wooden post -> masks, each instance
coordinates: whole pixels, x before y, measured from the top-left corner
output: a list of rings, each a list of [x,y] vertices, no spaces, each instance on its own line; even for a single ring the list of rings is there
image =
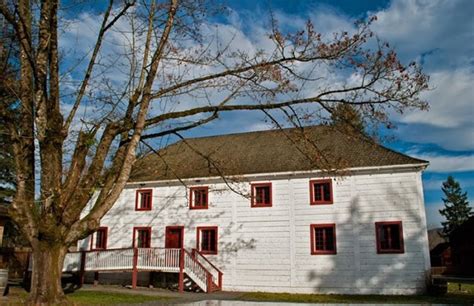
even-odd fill
[[[93,286],[97,286],[99,283],[99,273],[97,270],[94,274],[94,279]]]
[[[138,258],[138,250],[137,248],[133,248],[133,258],[132,277],[132,289],[136,289],[137,284],[138,268],[137,270]]]
[[[212,291],[212,287],[213,283],[212,281],[212,277],[211,273],[207,272],[206,275],[207,290],[206,293],[211,293]]]
[[[79,287],[82,287],[84,283],[85,273],[85,269],[86,253],[83,249],[81,252],[81,253],[80,271],[79,272]]]
[[[31,275],[29,267],[32,260],[31,255],[32,257],[32,253],[28,252],[27,255],[26,269],[23,276],[23,282],[24,284],[28,284],[31,279]]]
[[[181,292],[181,294],[184,290],[184,253],[184,248],[182,248],[180,249],[179,268],[179,292]]]
[[[220,270],[218,273],[218,286],[221,291],[222,289],[222,282],[223,274]]]

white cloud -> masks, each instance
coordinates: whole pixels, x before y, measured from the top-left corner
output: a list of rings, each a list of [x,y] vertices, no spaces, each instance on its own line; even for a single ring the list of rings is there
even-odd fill
[[[450,173],[455,172],[474,171],[474,154],[453,156],[451,155],[443,155],[436,153],[421,153],[414,151],[410,151],[406,153],[413,157],[429,161],[431,163],[426,171],[435,172],[445,172]]]
[[[429,102],[430,108],[429,112],[423,111],[414,111],[403,116],[397,117],[399,121],[408,125],[401,127],[398,133],[401,138],[410,141],[421,143],[431,143],[438,144],[440,147],[451,150],[474,150],[474,144],[474,73],[467,69],[457,69],[451,71],[447,70],[431,73],[431,85],[434,89],[422,95],[424,99]]]
[[[448,128],[457,128],[455,127],[470,128],[474,134],[474,124],[473,120],[474,116],[474,73],[466,68],[452,71],[444,71],[431,73],[431,86],[435,88],[424,95],[424,97],[430,104],[430,108],[429,112],[420,112],[422,111],[413,112],[401,118],[401,121],[407,123],[421,123]]]
[[[402,55],[406,56],[411,60],[423,54],[430,54],[433,59],[428,65],[437,69],[442,66],[448,67],[471,64],[474,57],[474,30],[474,19],[472,15],[474,8],[474,1],[468,0],[454,0],[450,1],[436,0],[394,0],[387,9],[376,13],[378,20],[374,25],[374,30],[383,38],[388,40],[398,48],[402,50]]]
[[[396,132],[399,138],[406,141],[417,143],[421,143],[436,144],[445,149],[455,151],[459,151],[474,150],[474,134],[471,128],[442,128],[427,124],[413,124],[401,125]]]
[[[439,213],[439,210],[443,208],[444,204],[441,202],[437,202],[435,203],[426,203],[425,206],[426,215],[428,228],[429,229],[441,227],[441,222],[445,220],[443,216]]]
[[[421,143],[432,143],[449,150],[474,150],[474,86],[474,65],[474,19],[471,14],[474,9],[474,2],[469,0],[455,0],[451,1],[431,0],[393,0],[387,8],[375,13],[379,20],[373,24],[374,31],[383,39],[389,41],[395,48],[400,57],[406,61],[416,60],[422,64],[424,69],[430,76],[430,87],[434,89],[421,95],[431,105],[428,112],[414,111],[394,119],[408,125],[400,128],[398,134],[403,140]]]

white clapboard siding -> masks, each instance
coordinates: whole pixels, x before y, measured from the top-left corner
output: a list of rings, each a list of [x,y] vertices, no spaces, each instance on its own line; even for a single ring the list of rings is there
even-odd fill
[[[404,294],[419,293],[425,289],[425,278],[429,265],[427,253],[426,222],[419,169],[405,169],[404,172],[388,171],[369,174],[356,174],[341,178],[333,178],[333,191],[334,205],[310,205],[309,180],[319,178],[316,174],[281,177],[260,177],[257,182],[272,182],[272,207],[251,208],[249,198],[230,191],[224,183],[214,180],[210,185],[203,180],[194,186],[204,185],[209,187],[209,210],[189,210],[188,191],[179,183],[151,183],[142,188],[153,188],[152,211],[135,211],[135,196],[138,186],[129,185],[122,193],[118,201],[102,220],[100,225],[108,227],[108,248],[130,247],[132,243],[132,227],[137,226],[152,226],[151,247],[165,247],[165,226],[181,225],[185,227],[184,240],[187,249],[196,248],[196,226],[218,226],[218,255],[205,256],[223,272],[223,290],[287,292],[301,293]],[[376,254],[375,225],[376,221],[402,221],[405,250],[405,254]],[[336,223],[337,255],[310,255],[310,224]],[[240,184],[240,190],[251,191],[249,182]],[[90,239],[85,239],[78,245],[86,248],[90,246]]]

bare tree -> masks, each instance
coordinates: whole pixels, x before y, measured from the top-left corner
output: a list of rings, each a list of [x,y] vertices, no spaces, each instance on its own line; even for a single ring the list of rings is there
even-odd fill
[[[416,64],[402,65],[388,44],[379,42],[369,28],[374,19],[356,24],[352,30],[326,37],[315,30],[309,21],[304,28],[294,32],[280,30],[276,20],[272,19],[266,38],[272,46],[255,50],[242,50],[233,46],[233,38],[206,29],[206,14],[221,12],[204,1],[179,0],[155,1],[110,0],[104,12],[94,47],[87,56],[88,64],[75,66],[83,75],[73,92],[63,82],[61,65],[66,65],[68,53],[60,53],[58,33],[65,26],[58,18],[59,0],[0,2],[0,11],[4,24],[13,31],[18,53],[18,72],[14,85],[7,85],[17,102],[16,111],[12,111],[11,104],[1,100],[0,113],[13,146],[16,172],[16,193],[11,206],[11,214],[33,249],[33,267],[30,303],[63,303],[65,299],[60,280],[64,258],[68,248],[98,229],[100,220],[117,200],[129,177],[140,142],[152,141],[206,124],[216,119],[224,112],[244,110],[262,111],[277,121],[284,118],[295,125],[310,119],[313,123],[328,118],[338,104],[354,105],[363,116],[384,122],[391,110],[400,112],[414,108],[427,108],[426,103],[420,100],[419,93],[427,88],[427,78]],[[112,62],[104,49],[104,40],[112,34],[123,38],[122,52]],[[94,117],[78,119],[84,104],[94,108]],[[339,72],[353,77],[334,81],[326,78]],[[123,80],[111,80],[119,72],[126,76]],[[92,207],[86,215],[82,214],[88,202]],[[35,163],[35,154],[40,156]]]

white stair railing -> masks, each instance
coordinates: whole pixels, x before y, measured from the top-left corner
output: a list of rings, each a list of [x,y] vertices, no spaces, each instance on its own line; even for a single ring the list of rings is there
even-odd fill
[[[192,255],[194,259],[198,261],[212,276],[212,282],[218,287],[216,288],[222,289],[223,275],[222,271],[219,269],[201,253],[196,249],[192,249]]]
[[[194,259],[190,253],[184,250],[184,272],[201,288],[204,292],[208,292],[209,288],[209,282],[212,276],[199,262]]]

